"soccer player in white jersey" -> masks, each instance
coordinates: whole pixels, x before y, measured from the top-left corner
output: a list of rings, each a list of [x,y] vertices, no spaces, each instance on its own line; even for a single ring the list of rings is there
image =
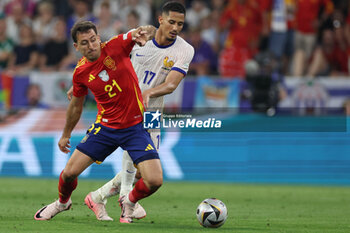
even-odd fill
[[[135,45],[131,53],[131,60],[136,73],[138,77],[145,107],[162,110],[164,104],[163,96],[172,93],[177,87],[188,71],[189,65],[194,55],[194,48],[182,38],[178,36],[183,27],[186,13],[183,5],[177,2],[166,2],[162,9],[162,13],[158,19],[160,25],[153,40],[148,42],[144,47]],[[122,170],[111,180],[97,190],[88,194],[85,199],[85,204],[95,213],[97,220],[113,220],[107,213],[105,207],[108,198],[119,193],[121,198],[132,190],[132,186],[137,180],[138,174],[135,178],[136,170],[131,159],[126,151],[124,150],[122,166]],[[139,219],[145,217],[147,212],[137,202],[132,217]],[[154,144],[159,150],[160,130],[150,132]],[[130,223],[130,216],[124,216],[123,210],[119,222]]]

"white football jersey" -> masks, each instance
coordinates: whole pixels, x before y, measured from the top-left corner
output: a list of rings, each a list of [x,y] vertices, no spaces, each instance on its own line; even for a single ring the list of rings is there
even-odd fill
[[[194,55],[194,48],[181,37],[177,36],[176,40],[171,44],[167,46],[160,46],[154,39],[149,41],[142,47],[135,45],[131,53],[131,61],[139,81],[139,85],[142,92],[145,90],[158,86],[164,82],[169,72],[173,70],[180,72],[186,75],[191,61]],[[164,96],[154,98],[150,98],[148,108],[163,108],[164,104]]]

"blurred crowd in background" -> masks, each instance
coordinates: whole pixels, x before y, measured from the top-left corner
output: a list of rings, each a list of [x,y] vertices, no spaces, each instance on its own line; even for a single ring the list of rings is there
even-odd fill
[[[273,69],[285,76],[304,77],[312,77],[323,76],[336,77],[349,75],[350,39],[350,4],[348,0],[191,0],[182,2],[187,8],[186,21],[181,36],[195,47],[195,55],[191,65],[189,75],[217,75],[228,78],[244,78],[247,70],[246,62],[254,58],[260,62],[267,59],[273,65]],[[83,20],[95,21],[103,42],[115,35],[125,32],[140,25],[151,24],[157,26],[161,7],[165,1],[153,0],[13,0],[0,0],[0,69],[4,72],[17,75],[26,73],[33,70],[37,70],[45,72],[54,71],[72,70],[80,57],[74,48],[70,34],[70,29],[76,21]]]

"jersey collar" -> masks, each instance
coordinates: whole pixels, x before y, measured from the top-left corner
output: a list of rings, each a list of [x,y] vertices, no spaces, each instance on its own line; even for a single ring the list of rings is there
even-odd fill
[[[155,46],[159,48],[163,48],[161,49],[167,48],[171,46],[175,43],[177,38],[170,44],[165,46],[162,46],[157,43],[154,37],[152,40]]]

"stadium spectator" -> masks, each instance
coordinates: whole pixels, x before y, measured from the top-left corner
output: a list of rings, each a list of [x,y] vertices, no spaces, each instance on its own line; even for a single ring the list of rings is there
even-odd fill
[[[138,27],[139,25],[140,27],[140,17],[138,13],[136,11],[132,10],[133,11],[130,11],[127,17],[127,19],[126,24],[124,28],[124,32],[128,32],[127,31]]]
[[[6,5],[8,4],[10,0],[3,0],[1,1],[0,2],[0,14],[5,14],[6,13],[5,10]]]
[[[322,43],[316,48],[314,53],[313,58],[308,71],[307,76],[311,77],[318,76],[344,76],[348,75],[348,71],[347,54],[346,47],[343,45],[341,40],[344,40],[343,29],[340,28],[328,29],[323,30],[322,35]]]
[[[75,0],[63,0],[65,1],[59,0],[50,0],[54,6],[55,11],[55,15],[58,17],[61,17],[65,19],[68,19],[69,17],[73,12],[73,1]]]
[[[244,63],[258,52],[258,48],[261,31],[262,16],[261,11],[255,1],[249,0],[234,0],[229,2],[222,14],[219,22],[221,32],[228,29],[228,33],[224,47],[219,56],[219,68],[220,74],[224,77],[239,77],[243,78],[245,76],[244,67]]]
[[[212,0],[210,1],[211,11],[222,11],[224,9],[225,1],[223,0]]]
[[[262,9],[259,9],[259,5],[257,5],[255,1],[249,0],[230,0],[222,15],[220,21],[220,27],[221,31],[228,29],[228,34],[225,43],[225,47],[221,52],[219,56],[219,66],[220,74],[224,77],[239,77],[243,78],[245,76],[244,63],[258,52],[259,39],[261,34],[262,16]]]
[[[254,1],[248,0],[233,0],[235,1],[230,1],[224,11],[220,20],[220,25],[222,30],[228,29],[228,35],[225,46],[227,48],[239,48],[246,49],[252,56],[256,54],[259,42],[260,32],[261,34],[262,15],[260,10]]]
[[[64,20],[58,20],[54,26],[53,31],[54,29],[54,33],[52,38],[44,44],[39,59],[39,69],[44,72],[51,71],[65,70],[69,64],[74,61],[68,61],[68,65],[66,60],[69,60],[69,44],[68,40],[66,36],[66,24]]]
[[[223,31],[221,25],[220,26],[220,21],[224,8],[222,10],[218,9],[212,11],[209,17],[210,17],[211,21],[211,28],[216,31],[217,40],[215,45],[212,46],[216,53],[219,54],[221,50],[225,47],[228,31],[226,30]],[[205,27],[203,27],[203,23],[201,26],[204,31],[202,32],[205,32]]]
[[[11,40],[7,37],[6,30],[6,22],[5,17],[3,13],[0,13],[0,70],[2,70],[6,68],[11,54],[14,46],[12,40]]]
[[[54,15],[54,8],[53,4],[47,1],[43,1],[39,3],[38,8],[38,16],[34,19],[33,24],[33,30],[35,34],[36,43],[41,46],[45,43],[54,35],[55,29],[55,25],[57,21],[57,19]]]
[[[345,27],[344,31],[347,45],[347,49],[348,59],[347,58],[348,64],[348,70],[350,74],[350,5],[349,3],[348,9],[348,13],[347,18],[345,23]]]
[[[6,19],[7,21],[7,34],[10,39],[16,44],[18,44],[20,39],[19,31],[22,24],[26,24],[29,25],[31,24],[31,20],[26,15],[24,11],[23,7],[19,2],[15,1],[11,3],[11,10]]]
[[[191,65],[190,69],[190,73],[200,76],[203,75],[213,74],[216,70],[217,64],[217,57],[215,53],[209,44],[201,38],[201,32],[199,28],[193,28],[190,32],[190,43],[194,48],[195,52]]]
[[[269,51],[276,59],[280,63],[281,69],[284,74],[288,73],[289,67],[289,63],[294,53],[293,49],[294,41],[294,27],[295,9],[295,5],[293,1],[287,0],[271,0],[269,4],[269,8],[271,9],[271,18],[269,38]]]
[[[190,9],[188,9],[186,17],[186,21],[188,24],[190,28],[195,28],[200,26],[200,24],[201,20],[209,16],[210,12],[209,8],[207,7],[205,2],[201,0],[193,0]]]
[[[121,8],[119,12],[120,16],[120,18],[124,24],[126,24],[129,13],[134,10],[135,11],[137,12],[140,18],[139,23],[140,21],[140,25],[144,25],[149,24],[151,20],[151,16],[152,12],[151,11],[151,7],[149,1],[145,0],[129,0],[126,5]]]
[[[109,10],[112,15],[113,18],[117,18],[120,13],[120,9],[122,8],[123,2],[125,0],[95,0],[93,4],[93,14],[95,17],[99,17],[103,4],[108,4],[109,6]]]
[[[296,25],[294,41],[294,49],[293,62],[292,75],[297,77],[301,77],[305,75],[306,69],[309,62],[310,57],[315,47],[317,33],[318,29],[321,24],[333,11],[334,6],[331,0],[316,0],[312,1],[296,0]],[[322,6],[324,9],[320,19],[318,16]]]
[[[37,47],[35,43],[34,36],[32,29],[29,25],[23,23],[20,27],[20,43],[14,47],[14,53],[11,54],[9,62],[7,71],[16,74],[26,74],[37,66],[38,60],[38,56],[39,56]]]
[[[115,19],[112,14],[111,9],[111,5],[110,1],[106,0],[102,2],[101,3],[99,14],[97,20],[97,28],[100,34],[101,40],[102,41],[106,41],[108,40],[115,35],[120,33],[122,31],[120,31],[122,24],[120,21]]]
[[[207,42],[212,41],[210,43],[215,52],[218,54],[220,51],[224,46],[226,38],[226,34],[224,33],[220,33],[220,19],[223,12],[225,8],[225,1],[223,0],[211,0],[211,12],[209,16],[203,19],[201,23],[202,32],[202,36]],[[213,43],[213,39],[209,39],[208,36],[210,34],[214,35],[216,41],[214,42]],[[211,20],[208,23],[207,20]]]
[[[91,12],[90,7],[91,9],[91,1],[89,0],[72,0],[73,8],[74,12],[73,13],[67,20],[67,38],[70,34],[70,30],[77,21],[85,21],[83,20],[91,21],[95,23],[97,21],[96,19]]]
[[[30,108],[41,108],[45,109],[49,108],[49,106],[41,102],[42,93],[41,88],[38,84],[31,83],[27,88],[26,95],[26,106]]]
[[[251,58],[251,54],[245,49],[238,48],[232,47],[234,48],[225,48],[220,52],[218,62],[219,65],[218,68],[220,76],[224,78],[243,78],[245,77],[245,73],[244,64]]]
[[[16,5],[21,5],[23,9],[23,12],[24,16],[31,18],[34,16],[36,5],[37,0],[12,0],[8,2],[5,7],[5,12],[8,16],[8,14],[12,14],[13,10],[18,6]]]
[[[219,38],[218,34],[219,34],[218,30],[215,24],[215,19],[213,14],[210,14],[210,15],[202,20],[200,24],[201,32],[201,38],[210,45],[214,52],[216,53],[219,51],[220,47]]]

